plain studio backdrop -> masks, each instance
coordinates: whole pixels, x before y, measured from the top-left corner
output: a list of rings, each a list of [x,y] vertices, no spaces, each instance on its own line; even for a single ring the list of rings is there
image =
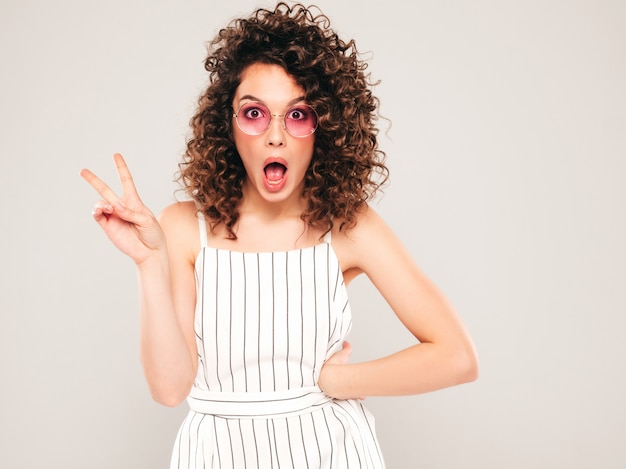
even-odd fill
[[[374,206],[401,237],[420,266],[447,295],[474,337],[482,365],[478,382],[420,396],[369,399],[389,469],[411,468],[626,468],[626,3],[621,0],[427,1],[318,1],[342,37],[353,37],[368,58],[383,116],[380,140],[391,170],[391,183]],[[139,363],[136,277],[133,264],[111,245],[89,215],[98,196],[78,175],[87,166],[119,190],[111,154],[124,153],[145,203],[156,213],[174,200],[174,175],[188,135],[188,123],[206,79],[203,67],[206,42],[232,18],[268,3],[196,0],[158,1],[1,0],[0,5],[0,184],[2,217],[0,287],[0,468],[110,469],[165,468],[186,404],[170,410],[151,401]],[[365,277],[350,285],[354,323],[351,335],[355,360],[371,359],[413,342]]]

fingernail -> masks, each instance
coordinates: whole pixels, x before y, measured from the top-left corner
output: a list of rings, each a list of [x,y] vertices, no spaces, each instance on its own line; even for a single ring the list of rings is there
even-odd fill
[[[103,209],[103,205],[102,202],[97,202],[92,209],[91,213],[93,217],[98,211]]]

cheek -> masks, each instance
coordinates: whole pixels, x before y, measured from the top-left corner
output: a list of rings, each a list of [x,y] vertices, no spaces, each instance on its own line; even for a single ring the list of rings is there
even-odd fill
[[[254,137],[244,133],[238,128],[233,128],[233,140],[236,148],[239,154],[242,159],[253,153],[253,147],[254,149],[256,139]]]
[[[315,142],[314,137],[311,137],[311,141],[303,142],[302,155],[306,155],[305,160],[307,161],[306,166],[307,167],[309,166],[314,156],[315,152]]]
[[[314,154],[314,147],[313,142],[302,142],[303,144],[299,149],[298,154],[302,156],[298,160],[298,167],[302,174],[306,173],[311,164]]]
[[[239,128],[235,122],[233,120],[232,129],[232,137],[234,142],[237,147],[239,147],[240,143],[245,135]]]

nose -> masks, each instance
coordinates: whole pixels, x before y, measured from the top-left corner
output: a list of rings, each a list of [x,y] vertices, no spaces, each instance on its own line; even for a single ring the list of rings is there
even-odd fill
[[[283,146],[285,143],[285,134],[286,130],[284,125],[283,116],[273,114],[270,123],[269,128],[266,135],[268,145],[275,146]]]

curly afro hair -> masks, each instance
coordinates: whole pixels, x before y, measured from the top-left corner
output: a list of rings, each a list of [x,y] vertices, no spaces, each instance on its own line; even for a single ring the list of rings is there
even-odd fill
[[[384,152],[378,148],[377,136],[378,100],[372,94],[367,65],[361,58],[354,41],[344,42],[330,27],[330,20],[316,7],[307,7],[301,4],[290,5],[281,2],[272,10],[260,8],[248,18],[234,20],[209,43],[205,67],[209,74],[208,87],[199,99],[198,108],[190,123],[193,133],[179,168],[178,179],[209,220],[212,229],[223,222],[231,239],[236,239],[236,225],[239,215],[238,208],[246,173],[232,138],[233,112],[231,104],[243,72],[251,63],[279,64],[305,91],[305,100],[317,111],[319,124],[315,134],[314,155],[306,174],[303,195],[308,201],[308,207],[300,216],[306,223],[327,233],[338,222],[340,230],[354,227],[358,209],[376,194],[388,178]]]

